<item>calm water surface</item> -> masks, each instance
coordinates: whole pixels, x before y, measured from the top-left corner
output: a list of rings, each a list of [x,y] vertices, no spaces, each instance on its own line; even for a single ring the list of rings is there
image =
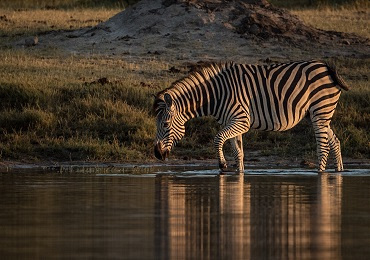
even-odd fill
[[[252,170],[243,175],[219,175],[216,169],[201,169],[182,166],[172,169],[137,168],[119,173],[105,171],[62,173],[53,171],[0,173],[0,259],[71,258],[123,259],[353,259],[370,259],[370,170],[352,170],[339,174],[318,174],[314,172],[298,170]]]

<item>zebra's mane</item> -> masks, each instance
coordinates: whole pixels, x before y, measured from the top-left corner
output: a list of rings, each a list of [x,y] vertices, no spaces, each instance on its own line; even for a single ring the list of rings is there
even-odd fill
[[[153,106],[153,113],[157,115],[160,111],[165,108],[165,103],[163,97],[164,94],[168,91],[175,88],[179,88],[181,84],[185,83],[187,80],[196,79],[197,82],[200,79],[208,80],[209,78],[213,77],[221,72],[234,66],[236,64],[233,62],[213,62],[209,63],[205,63],[204,65],[197,67],[186,76],[172,83],[171,86],[157,93]]]

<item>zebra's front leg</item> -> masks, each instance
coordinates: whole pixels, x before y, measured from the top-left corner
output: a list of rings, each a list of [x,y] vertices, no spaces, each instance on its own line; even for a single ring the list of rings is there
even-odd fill
[[[242,173],[244,172],[244,155],[243,148],[242,135],[239,135],[231,139],[231,143],[233,148],[233,153],[237,166],[237,172]]]
[[[219,140],[216,135],[215,142],[215,146],[217,150],[218,159],[219,167],[220,171],[222,172],[226,170],[227,168],[227,164],[226,160],[224,156],[223,150],[223,146],[225,142],[225,140]]]
[[[235,120],[234,120],[223,129],[217,134],[214,141],[218,156],[219,166],[221,172],[226,170],[227,169],[227,165],[223,152],[223,146],[226,140],[239,136],[248,131],[249,127],[249,126],[248,122],[240,120],[241,121]],[[241,154],[239,152],[237,161],[239,166],[238,168],[238,172],[244,169],[244,166],[240,166],[243,162],[243,158]],[[240,140],[241,142],[241,137]]]

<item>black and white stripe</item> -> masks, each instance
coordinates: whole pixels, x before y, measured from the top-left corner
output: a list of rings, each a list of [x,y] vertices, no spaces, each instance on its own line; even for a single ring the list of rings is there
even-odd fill
[[[308,113],[314,128],[317,145],[317,151],[319,162],[319,171],[325,171],[327,159],[330,150],[334,152],[337,172],[343,170],[340,148],[340,143],[330,127],[330,123],[342,89],[348,90],[347,86],[337,73],[335,67],[324,62],[316,61],[302,61],[282,64],[266,65],[255,65],[228,63],[210,65],[174,83],[168,88],[158,93],[154,105],[154,109],[157,115],[157,133],[155,151],[158,158],[164,159],[172,148],[185,134],[184,123],[192,118],[208,115],[214,116],[223,127],[215,138],[215,144],[218,154],[220,169],[226,168],[226,163],[222,149],[226,140],[231,139],[232,145],[239,172],[244,170],[243,159],[242,134],[246,132],[251,128],[266,131],[284,131],[293,127],[301,121]]]

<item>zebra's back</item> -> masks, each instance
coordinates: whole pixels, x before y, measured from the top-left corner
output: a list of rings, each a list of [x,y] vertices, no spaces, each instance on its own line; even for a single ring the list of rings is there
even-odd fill
[[[313,118],[318,114],[326,114],[326,118],[331,118],[334,111],[341,92],[340,85],[334,76],[333,71],[327,64],[319,61],[305,61],[280,64],[275,64],[270,66],[254,65],[235,65],[232,77],[241,84],[233,84],[239,87],[234,88],[236,95],[236,99],[250,117],[250,127],[254,129],[273,131],[282,131],[287,130],[293,127],[304,118],[308,111]]]

